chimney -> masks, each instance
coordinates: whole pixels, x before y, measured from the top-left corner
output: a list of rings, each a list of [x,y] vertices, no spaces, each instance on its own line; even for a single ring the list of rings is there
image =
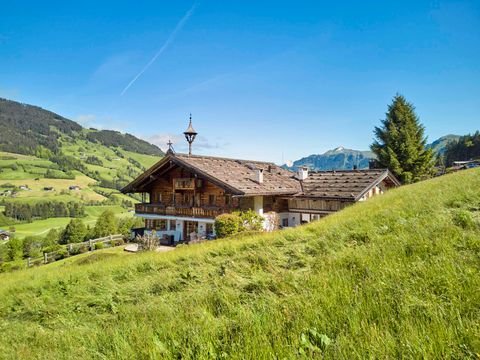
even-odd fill
[[[302,181],[306,179],[307,179],[308,175],[308,168],[306,167],[301,167],[297,169],[299,170],[298,171],[297,176],[298,180]]]
[[[264,183],[263,182],[263,169],[256,169],[254,170],[255,172],[255,181],[260,184]]]

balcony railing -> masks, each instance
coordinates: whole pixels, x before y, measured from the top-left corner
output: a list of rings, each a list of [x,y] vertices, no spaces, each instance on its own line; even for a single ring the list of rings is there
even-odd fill
[[[207,206],[203,207],[193,207],[185,205],[172,205],[140,203],[135,205],[135,212],[141,214],[161,215],[174,216],[190,217],[199,218],[214,218],[219,215],[225,213],[230,213],[232,209],[220,207]]]

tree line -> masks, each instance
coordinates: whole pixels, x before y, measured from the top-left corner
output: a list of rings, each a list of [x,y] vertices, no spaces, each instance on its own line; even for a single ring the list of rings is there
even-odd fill
[[[45,237],[31,236],[21,239],[14,236],[6,244],[0,244],[0,272],[10,269],[8,262],[21,260],[29,257],[33,258],[40,257],[45,252],[50,252],[60,250],[64,244],[78,243],[115,234],[120,234],[128,236],[131,228],[143,226],[143,221],[139,218],[116,218],[115,214],[110,210],[105,210],[99,217],[93,227],[87,226],[80,218],[72,219],[65,229],[51,229]],[[80,251],[88,251],[86,247]]]
[[[36,218],[42,219],[46,219],[54,217],[69,217],[76,218],[85,216],[85,208],[83,204],[75,201],[64,202],[56,201],[44,201],[35,203],[15,202],[6,202],[4,212],[5,216],[22,221],[30,221]]]
[[[461,137],[457,140],[459,141],[454,141],[448,144],[444,156],[446,166],[452,166],[454,161],[480,160],[480,132],[476,131],[473,135],[469,134]]]

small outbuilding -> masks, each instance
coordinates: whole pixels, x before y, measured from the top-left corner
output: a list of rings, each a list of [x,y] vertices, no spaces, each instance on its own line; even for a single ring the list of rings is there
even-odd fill
[[[9,240],[10,236],[10,233],[4,230],[0,229],[0,241],[4,241]]]

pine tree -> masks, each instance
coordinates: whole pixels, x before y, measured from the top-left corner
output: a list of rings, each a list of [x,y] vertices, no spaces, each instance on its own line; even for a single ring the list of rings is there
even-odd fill
[[[433,172],[434,158],[432,150],[426,148],[426,143],[427,139],[424,135],[424,128],[415,112],[415,107],[402,96],[397,94],[394,98],[392,104],[388,106],[388,111],[381,127],[374,127],[375,138],[374,142],[371,146],[371,150],[376,154],[379,166],[388,168],[404,183],[412,183],[431,176]]]

